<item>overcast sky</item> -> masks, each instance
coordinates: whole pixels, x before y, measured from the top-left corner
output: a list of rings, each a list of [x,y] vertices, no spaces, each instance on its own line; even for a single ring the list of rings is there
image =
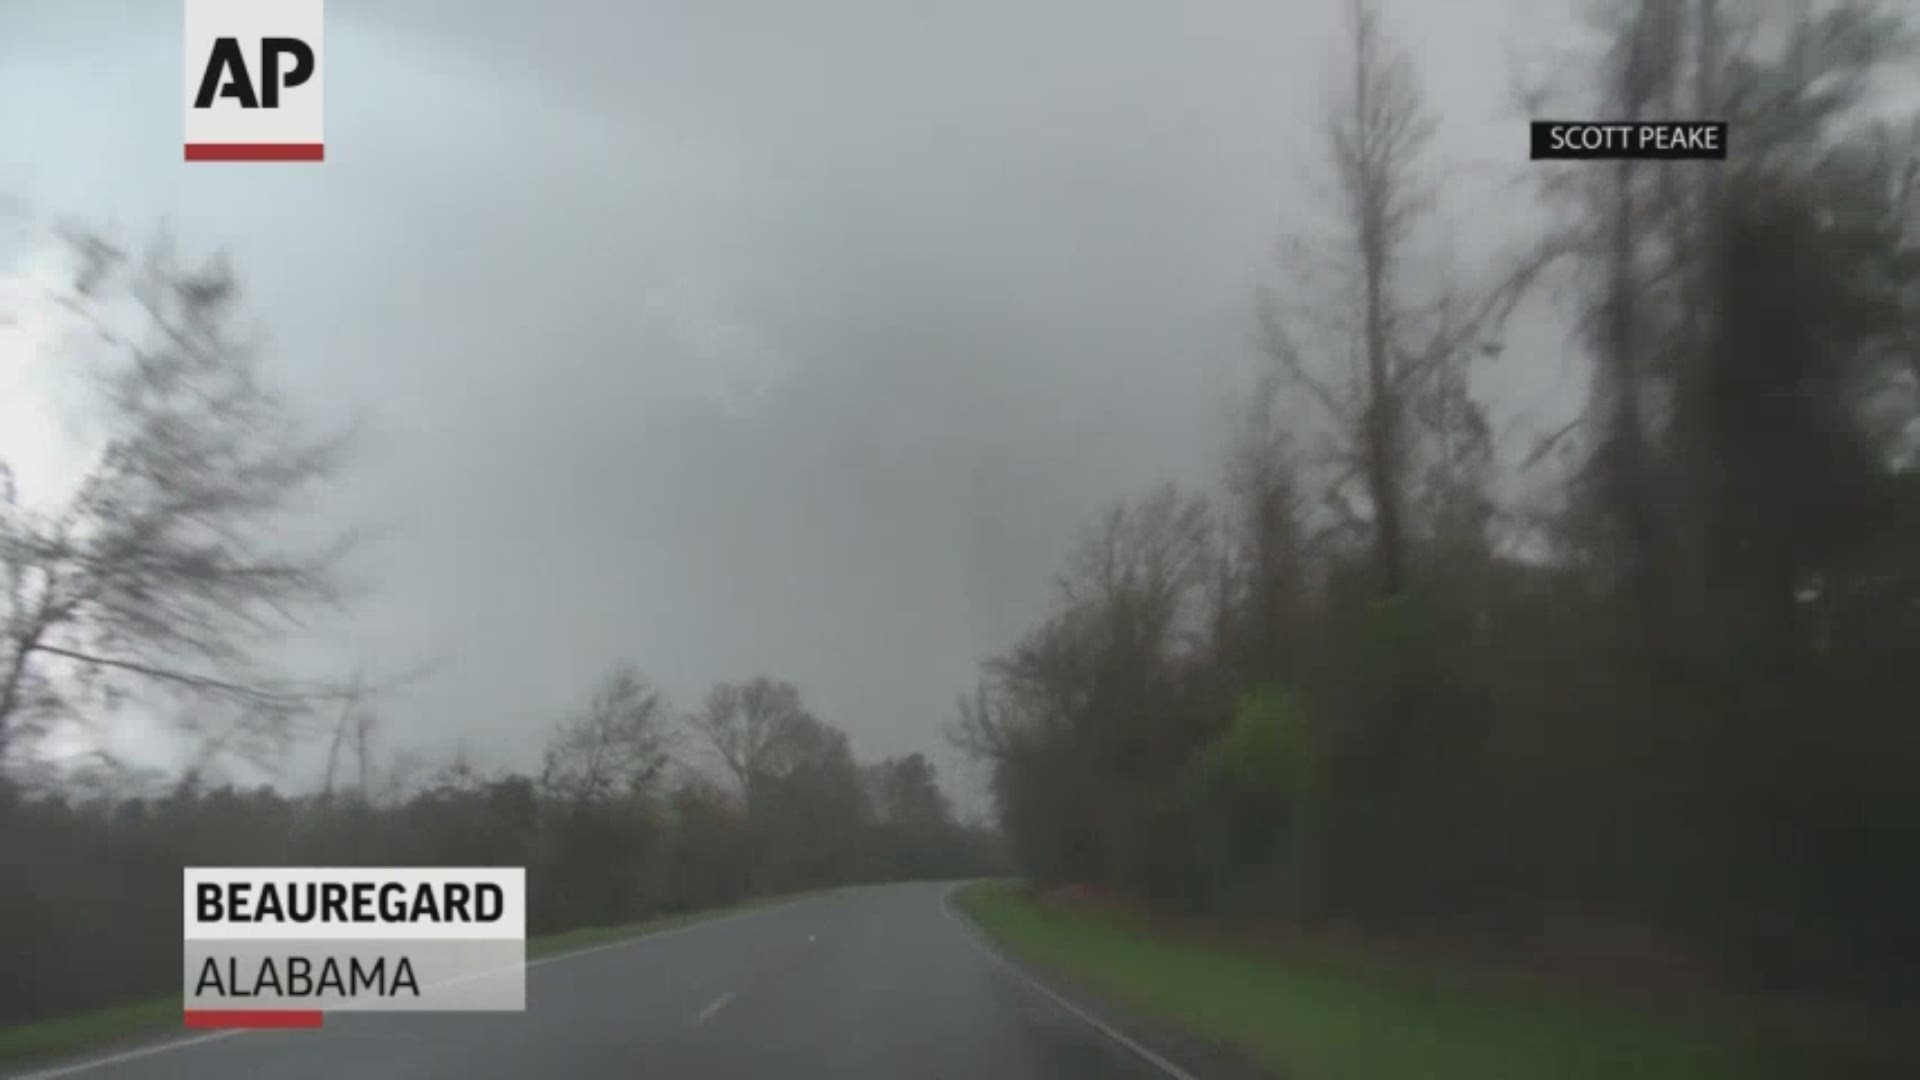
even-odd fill
[[[847,727],[863,757],[930,749],[954,787],[978,790],[938,734],[980,658],[1004,647],[1037,616],[1076,529],[1105,502],[1164,480],[1213,481],[1223,412],[1247,367],[1250,299],[1281,227],[1312,211],[1299,184],[1338,31],[1338,0],[1105,0],[564,2],[328,0],[325,164],[212,165],[181,162],[180,5],[172,0],[0,0],[0,191],[140,234],[166,224],[189,250],[231,250],[281,383],[316,417],[368,416],[373,432],[335,512],[381,530],[357,565],[372,587],[331,649],[388,668],[443,657],[438,674],[386,709],[395,743],[502,764],[529,765],[550,728],[615,661],[628,659],[689,706],[712,680],[764,673],[796,681],[817,713]],[[1451,171],[1466,246],[1510,204],[1497,182],[1524,167],[1525,122],[1508,103],[1509,49],[1544,17],[1505,0],[1387,3],[1392,32],[1413,46],[1442,128],[1435,161]],[[1499,373],[1519,414],[1567,389],[1559,361],[1534,355]]]

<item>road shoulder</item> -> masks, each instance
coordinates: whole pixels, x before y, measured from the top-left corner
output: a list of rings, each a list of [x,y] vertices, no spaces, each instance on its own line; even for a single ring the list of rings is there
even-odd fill
[[[1095,1029],[1152,1063],[1170,1080],[1277,1080],[1286,1074],[1262,1065],[1241,1049],[1199,1035],[1168,1020],[1152,1016],[1124,1004],[1091,984],[1086,978],[1015,953],[967,911],[965,890],[993,886],[993,882],[968,882],[955,885],[944,894],[943,905],[950,916],[962,924],[975,944],[1045,997],[1049,997]]]

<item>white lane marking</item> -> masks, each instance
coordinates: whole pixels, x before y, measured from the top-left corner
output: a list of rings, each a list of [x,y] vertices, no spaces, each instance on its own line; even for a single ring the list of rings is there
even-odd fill
[[[1173,1080],[1199,1080],[1193,1075],[1076,1005],[1023,970],[1003,955],[985,937],[972,921],[954,909],[951,902],[953,894],[967,883],[963,882],[948,888],[942,898],[942,905],[948,916],[960,924],[970,944],[1021,981],[1113,1041],[1154,1066]]]
[[[735,999],[735,994],[730,991],[721,995],[700,1011],[695,1020],[695,1024],[701,1024],[706,1022]]]
[[[236,1036],[246,1032],[241,1029],[229,1029],[178,1039],[167,1043],[141,1048],[66,1066],[20,1075],[14,1080],[47,1080],[74,1075],[189,1046]]]
[[[629,947],[743,920],[797,903],[841,891],[829,890],[824,893],[804,895],[724,916],[692,922],[684,926],[656,931],[530,961],[525,965],[527,969],[625,947]],[[100,1058],[13,1076],[9,1080],[50,1080],[94,1071],[103,1068],[200,1044],[251,1033],[245,1029],[229,1029],[206,1033],[130,1050]]]

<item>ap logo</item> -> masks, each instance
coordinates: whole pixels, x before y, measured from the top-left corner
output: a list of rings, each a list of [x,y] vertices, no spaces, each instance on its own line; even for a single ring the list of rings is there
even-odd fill
[[[189,161],[320,161],[324,159],[323,115],[322,0],[185,0],[185,158]]]

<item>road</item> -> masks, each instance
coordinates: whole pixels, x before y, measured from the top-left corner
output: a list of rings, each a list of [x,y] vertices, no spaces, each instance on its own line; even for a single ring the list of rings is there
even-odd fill
[[[1089,1080],[1093,1078],[1191,1078],[1083,1009],[1030,981],[987,949],[945,904],[946,884],[904,884],[852,888],[808,897],[583,953],[538,962],[527,971],[528,1010],[512,1014],[331,1014],[322,1030],[204,1034],[29,1075],[90,1080],[405,1080],[533,1077],[548,1080],[774,1077],[783,1080]]]

